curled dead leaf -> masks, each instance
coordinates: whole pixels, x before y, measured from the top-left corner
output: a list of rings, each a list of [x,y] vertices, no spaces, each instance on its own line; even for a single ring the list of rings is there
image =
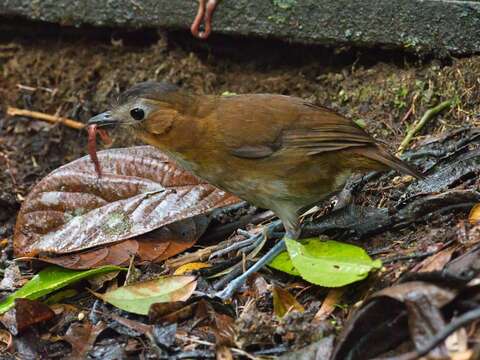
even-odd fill
[[[0,352],[5,353],[3,352],[9,351],[13,352],[13,338],[12,334],[8,331],[3,329],[0,329]]]
[[[88,353],[91,349],[101,332],[106,329],[105,323],[99,322],[95,325],[89,322],[85,322],[81,323],[72,323],[65,334],[64,339],[66,341],[71,345],[72,349],[71,353],[69,354],[69,358],[75,360],[85,359]]]
[[[42,253],[51,254],[65,254],[114,243],[141,235],[166,225],[207,213],[213,209],[236,203],[239,199],[199,179],[177,166],[162,153],[149,145],[129,148],[104,150],[97,154],[102,166],[103,177],[98,178],[93,165],[88,157],[84,157],[63,166],[52,172],[36,185],[24,201],[17,220],[14,237],[14,249],[16,256],[35,256]],[[98,252],[94,257],[98,263]]]
[[[408,333],[418,347],[431,335],[431,331],[441,326],[441,316],[438,310],[454,299],[457,294],[456,291],[440,287],[430,283],[419,281],[412,281],[395,285],[377,292],[363,303],[361,307],[352,315],[344,328],[337,341],[332,360],[337,360],[349,358],[353,360],[358,359],[372,358],[393,348],[408,338]],[[385,337],[386,332],[390,335]]]

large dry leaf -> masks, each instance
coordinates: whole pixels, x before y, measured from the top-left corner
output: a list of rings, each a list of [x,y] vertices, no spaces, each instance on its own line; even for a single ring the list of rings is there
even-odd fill
[[[183,220],[163,227],[131,239],[103,246],[99,248],[89,249],[79,252],[56,256],[40,256],[39,260],[71,269],[87,269],[107,265],[128,266],[133,255],[136,265],[146,263],[161,262],[168,258],[172,257],[193,246],[204,232],[208,224],[202,216],[198,216],[193,218]]]
[[[171,223],[206,213],[214,208],[225,206],[240,201],[235,197],[222,191],[186,172],[153,147],[147,146],[107,150],[97,153],[103,169],[103,176],[99,178],[90,159],[84,157],[59,168],[51,173],[35,186],[24,202],[18,216],[14,238],[14,247],[16,256],[35,256],[41,253],[63,254],[112,243],[138,236]]]

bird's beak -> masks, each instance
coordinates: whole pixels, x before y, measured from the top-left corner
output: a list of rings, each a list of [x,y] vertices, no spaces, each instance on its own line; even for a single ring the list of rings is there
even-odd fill
[[[103,127],[112,126],[112,127],[118,124],[118,120],[114,119],[110,111],[108,111],[99,114],[93,117],[88,121],[87,125],[96,125],[99,127]]]

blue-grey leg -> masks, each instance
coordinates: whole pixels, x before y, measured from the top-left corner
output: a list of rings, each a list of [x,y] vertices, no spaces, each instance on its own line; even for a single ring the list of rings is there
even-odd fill
[[[279,242],[272,247],[267,253],[253,264],[248,270],[238,277],[233,280],[228,284],[226,288],[216,294],[216,296],[224,300],[230,299],[233,295],[246,281],[248,277],[262,268],[269,263],[279,254],[286,249],[285,238],[282,238]]]

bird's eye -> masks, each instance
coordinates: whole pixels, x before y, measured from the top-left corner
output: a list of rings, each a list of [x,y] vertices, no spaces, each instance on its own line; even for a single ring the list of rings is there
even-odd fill
[[[144,119],[145,114],[143,109],[139,108],[135,108],[130,111],[130,113],[131,117],[135,120],[139,121]]]

